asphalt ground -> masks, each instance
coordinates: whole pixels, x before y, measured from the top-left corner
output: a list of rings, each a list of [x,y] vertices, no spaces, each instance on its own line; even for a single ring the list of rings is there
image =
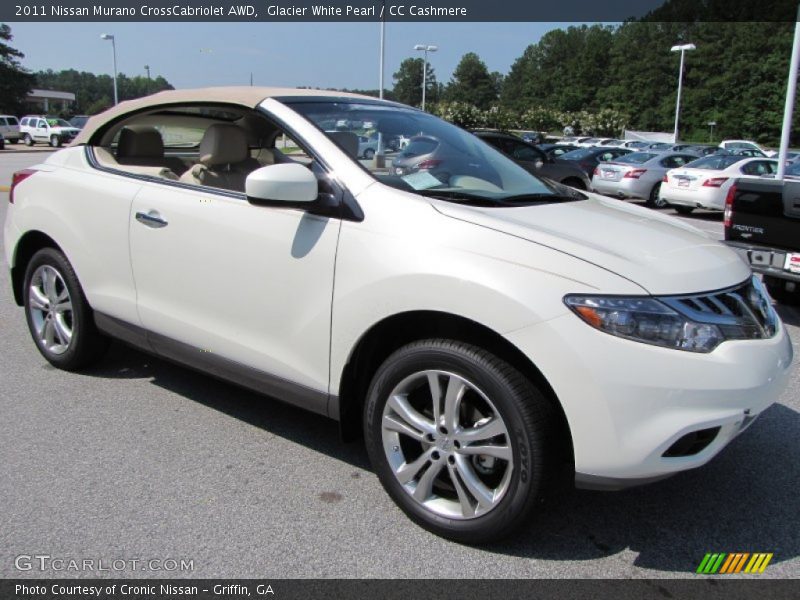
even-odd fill
[[[706,467],[648,486],[615,493],[578,491],[543,506],[534,522],[508,542],[476,549],[441,540],[410,523],[382,490],[360,444],[341,444],[335,423],[114,343],[102,364],[80,375],[56,371],[43,360],[30,340],[22,310],[13,303],[6,275],[0,285],[0,577],[213,577],[304,578],[646,578],[691,577],[706,552],[773,552],[774,558],[762,577],[789,578],[800,576],[800,465],[800,361],[795,361],[789,389],[750,428]],[[0,154],[0,185],[7,185],[12,171],[42,160],[46,154]],[[18,556],[38,554],[66,560],[62,567],[21,571],[14,566]],[[684,219],[720,236],[720,215],[699,213]],[[779,307],[798,353],[800,312]],[[69,559],[95,561],[87,571],[67,570]],[[165,570],[169,560],[193,561],[191,570]],[[96,571],[100,562],[125,561],[122,570]],[[0,190],[0,219],[5,217],[8,195]]]

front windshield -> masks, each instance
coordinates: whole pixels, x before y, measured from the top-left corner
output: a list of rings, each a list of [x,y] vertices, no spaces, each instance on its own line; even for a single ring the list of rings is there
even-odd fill
[[[58,118],[48,118],[47,120],[48,124],[52,127],[54,126],[65,127],[72,127],[69,123],[62,119]]]
[[[576,191],[554,182],[536,177],[474,135],[427,113],[398,105],[342,100],[305,100],[285,99],[286,104],[312,122],[344,148],[348,148],[361,167],[382,183],[403,190],[457,202],[499,206],[586,199]],[[349,138],[369,137],[380,134],[386,164],[379,167],[373,153],[366,154],[360,149],[356,157],[356,144],[347,142]]]

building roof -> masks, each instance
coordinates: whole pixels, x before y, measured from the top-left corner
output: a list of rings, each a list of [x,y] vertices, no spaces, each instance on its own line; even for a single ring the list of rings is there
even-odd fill
[[[33,89],[28,93],[28,97],[32,99],[39,99],[62,100],[75,101],[75,94],[67,92],[52,90]]]

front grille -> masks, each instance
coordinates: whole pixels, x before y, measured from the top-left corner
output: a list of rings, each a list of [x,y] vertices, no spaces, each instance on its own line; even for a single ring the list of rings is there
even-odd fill
[[[697,322],[717,325],[727,339],[763,339],[773,337],[777,331],[777,317],[762,283],[756,276],[737,286],[709,293],[669,297],[662,300],[671,307]]]

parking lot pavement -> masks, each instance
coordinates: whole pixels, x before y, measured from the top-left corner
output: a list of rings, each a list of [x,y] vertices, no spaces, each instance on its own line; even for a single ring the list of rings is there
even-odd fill
[[[0,277],[0,444],[0,577],[128,576],[259,577],[592,578],[691,577],[706,552],[775,552],[764,577],[800,577],[800,496],[797,492],[800,470],[800,369],[796,360],[788,391],[710,465],[656,484],[617,493],[579,491],[543,505],[537,520],[508,542],[478,549],[446,542],[413,525],[389,499],[370,470],[361,444],[340,444],[335,423],[116,344],[101,365],[85,373],[64,373],[51,368],[35,349],[26,329],[22,310],[12,303],[7,276]],[[16,571],[14,557],[36,553],[75,559],[193,559],[193,571],[54,572]],[[800,341],[800,313],[781,308],[797,352]],[[9,164],[18,158],[1,155],[0,182],[24,164]],[[0,193],[0,219],[5,215],[8,194]]]

